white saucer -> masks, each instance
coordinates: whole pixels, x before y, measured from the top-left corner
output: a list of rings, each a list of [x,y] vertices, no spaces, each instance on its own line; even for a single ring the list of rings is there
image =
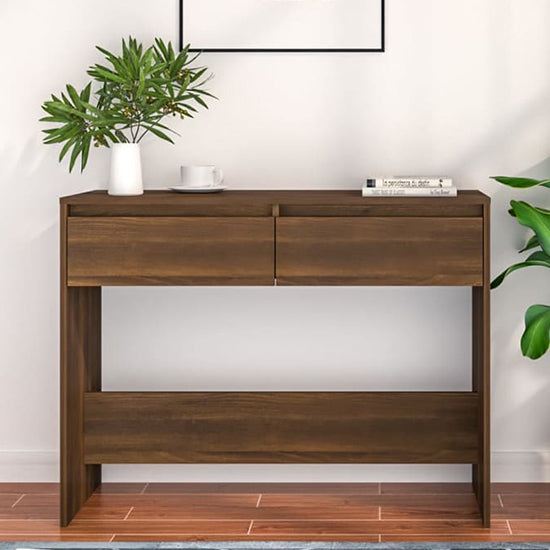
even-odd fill
[[[176,192],[185,193],[217,193],[227,189],[227,186],[220,185],[214,186],[203,187],[189,186],[179,185],[181,186],[177,186],[169,187],[169,189]]]

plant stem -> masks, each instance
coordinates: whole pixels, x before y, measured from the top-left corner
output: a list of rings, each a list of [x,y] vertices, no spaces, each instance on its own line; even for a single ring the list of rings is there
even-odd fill
[[[161,121],[164,117],[165,116],[164,114],[156,118],[158,119],[151,122],[151,126],[153,126],[157,123]],[[140,143],[143,138],[149,131],[149,129],[145,129],[141,136],[138,138],[137,143]]]

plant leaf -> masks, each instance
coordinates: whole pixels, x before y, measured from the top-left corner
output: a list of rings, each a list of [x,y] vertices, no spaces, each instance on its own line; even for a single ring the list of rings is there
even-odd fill
[[[540,246],[537,235],[533,235],[527,242],[524,247],[520,250],[519,249],[519,253],[525,252],[526,251]]]
[[[88,74],[93,77],[97,80],[101,81],[105,80],[115,82],[121,84],[125,84],[127,81],[123,78],[114,72],[107,68],[99,65],[95,65],[95,66],[88,70]]]
[[[61,150],[58,161],[61,162],[77,139],[78,138],[74,137],[68,140],[65,144]]]
[[[213,94],[209,92],[204,90],[198,89],[195,87],[194,89],[193,87],[193,92],[197,94],[202,94],[214,99],[218,99],[218,97]]]
[[[91,93],[91,85],[92,87],[91,81],[82,91],[80,95],[80,103],[88,103],[90,99]]]
[[[88,135],[89,136],[85,136],[82,150],[81,163],[81,172],[83,172],[87,164],[90,148],[92,136]]]
[[[528,188],[539,186],[544,186],[550,188],[550,179],[543,180],[539,180],[528,178],[499,176],[491,178],[501,183],[510,187],[523,189]]]
[[[44,106],[48,108],[51,113],[55,115],[61,115],[66,114],[71,115],[88,120],[93,121],[95,120],[94,117],[83,110],[75,109],[74,107],[61,103],[45,102]],[[71,120],[70,116],[67,120]]]
[[[207,68],[205,67],[195,72],[191,75],[190,81],[192,82],[194,82],[197,80],[206,72]]]
[[[550,256],[541,251],[537,251],[529,256],[526,261],[514,264],[505,270],[491,282],[491,288],[493,289],[498,287],[503,282],[506,277],[515,271],[523,268],[537,266],[550,268]]]
[[[195,97],[194,95],[194,100],[202,106],[207,109],[208,109],[208,106],[204,100],[198,95],[196,95]]]
[[[526,310],[525,319],[525,325],[526,327],[521,340],[521,347],[523,355],[532,359],[537,359],[544,355],[548,350],[550,342],[550,306],[544,305],[533,305]]]
[[[74,106],[77,110],[80,108],[80,97],[76,90],[72,85],[68,84],[67,83],[66,87],[68,94],[71,99]]]
[[[41,122],[46,122],[63,123],[61,124],[68,123],[66,122],[71,119],[58,115],[53,115],[51,116],[43,117],[38,120]],[[42,131],[46,132],[46,129]]]
[[[550,212],[534,207],[523,201],[511,201],[511,206],[517,218],[519,223],[530,228],[534,231],[543,250],[550,256]]]
[[[168,51],[166,46],[163,40],[159,38],[156,38],[155,41],[157,52],[161,56],[163,60],[167,60],[168,58]]]
[[[156,126],[143,125],[147,130],[152,132],[155,135],[160,138],[173,144],[174,142],[169,136],[157,128],[154,127]]]
[[[43,130],[43,132],[47,132],[49,135],[42,140],[47,144],[51,144],[60,143],[69,139],[73,137],[78,137],[78,135],[82,133],[82,127],[78,124],[68,124],[58,128],[50,130]]]
[[[74,146],[73,150],[71,154],[69,168],[69,172],[72,172],[72,170],[81,151],[83,146],[82,141],[77,141]]]
[[[128,143],[128,140],[126,136],[121,130],[117,129],[115,129],[115,134],[117,139],[122,143]]]

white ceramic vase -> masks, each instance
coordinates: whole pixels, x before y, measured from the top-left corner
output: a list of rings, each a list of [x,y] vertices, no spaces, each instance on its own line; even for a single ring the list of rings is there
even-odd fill
[[[140,148],[139,144],[133,143],[116,143],[111,146],[111,157],[110,174],[108,188],[108,194],[122,196],[135,195],[139,195],[143,194],[142,170],[141,165]]]

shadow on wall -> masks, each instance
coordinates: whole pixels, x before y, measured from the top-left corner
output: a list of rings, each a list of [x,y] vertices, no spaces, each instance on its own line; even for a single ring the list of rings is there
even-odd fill
[[[550,103],[550,87],[526,107],[516,112],[513,118],[509,118],[495,124],[487,135],[470,146],[469,151],[459,157],[449,169],[449,173],[463,173],[470,168],[474,167],[492,151],[495,158],[504,158],[513,151],[515,144],[521,140],[524,135],[530,133],[535,122],[543,117],[547,117]],[[540,177],[540,171],[550,174],[550,157],[520,175],[525,175],[529,177]],[[487,175],[505,175],[496,173]],[[498,165],[494,170],[498,171]]]

